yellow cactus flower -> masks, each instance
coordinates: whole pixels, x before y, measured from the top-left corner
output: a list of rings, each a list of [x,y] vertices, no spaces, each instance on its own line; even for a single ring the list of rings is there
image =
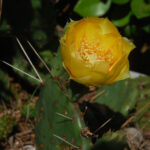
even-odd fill
[[[88,17],[90,18],[85,18],[78,21],[71,21],[67,27],[66,34],[60,39],[61,47],[61,52],[63,60],[63,64],[65,68],[69,74],[71,79],[75,80],[77,82],[88,86],[92,85],[94,86],[101,85],[110,84],[116,81],[124,79],[129,77],[129,65],[128,56],[131,51],[135,48],[134,44],[126,38],[122,37],[116,27],[106,18]]]

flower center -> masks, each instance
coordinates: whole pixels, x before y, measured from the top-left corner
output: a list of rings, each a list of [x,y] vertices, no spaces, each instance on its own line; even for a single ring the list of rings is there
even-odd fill
[[[100,45],[98,41],[97,43],[96,41],[92,43],[89,44],[85,38],[82,39],[84,40],[82,40],[80,48],[78,50],[79,54],[83,61],[89,62],[89,63],[93,64],[97,61],[104,61],[108,63],[109,63],[110,67],[113,64],[114,56],[113,57],[111,49],[105,49],[101,46],[98,45]]]

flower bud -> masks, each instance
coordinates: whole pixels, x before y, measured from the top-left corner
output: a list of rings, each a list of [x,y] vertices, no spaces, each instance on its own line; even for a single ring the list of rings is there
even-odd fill
[[[65,68],[69,74],[71,79],[75,80],[77,82],[88,86],[93,85],[93,86],[109,84],[129,77],[129,65],[128,56],[131,51],[135,48],[134,44],[126,38],[122,37],[116,27],[106,18],[88,17],[90,18],[85,18],[78,21],[72,21],[68,24],[66,32],[64,36],[60,39],[61,47],[61,52],[63,60],[63,64]]]

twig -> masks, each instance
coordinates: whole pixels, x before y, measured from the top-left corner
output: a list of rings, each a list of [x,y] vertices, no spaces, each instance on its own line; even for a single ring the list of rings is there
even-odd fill
[[[23,71],[18,68],[17,68],[14,66],[10,64],[5,61],[0,61],[7,65],[16,70],[32,78],[33,79],[34,79],[39,82],[42,83],[42,81],[32,75],[29,74]]]
[[[123,128],[128,124],[138,115],[150,105],[150,102],[148,102],[148,103],[143,106],[145,107],[143,107],[132,116],[127,120],[126,119],[125,123],[122,123],[124,124],[120,127]]]
[[[103,90],[101,91],[95,95],[90,99],[90,102],[93,102],[94,100],[105,92],[105,90]]]
[[[15,136],[19,137],[24,135],[32,133],[33,131],[34,130],[30,129],[23,132],[17,133],[16,132]]]
[[[96,133],[108,123],[113,119],[111,118],[110,118],[99,127],[93,132]]]
[[[49,73],[52,78],[54,78],[49,68],[42,58],[41,57],[37,52],[30,42],[28,40],[27,42],[31,48],[37,56],[39,59],[43,64]]]
[[[43,82],[43,81],[40,76],[32,62],[28,56],[25,50],[17,37],[16,38],[16,39],[21,49],[29,62],[36,74],[41,82]]]
[[[96,95],[96,91],[91,91],[93,92],[87,93],[85,94],[78,99],[78,103],[89,102],[91,98],[92,97]]]
[[[63,138],[57,135],[53,134],[53,136],[59,139],[69,145],[73,147],[73,148],[80,149],[80,147],[76,146],[71,143],[67,141]]]

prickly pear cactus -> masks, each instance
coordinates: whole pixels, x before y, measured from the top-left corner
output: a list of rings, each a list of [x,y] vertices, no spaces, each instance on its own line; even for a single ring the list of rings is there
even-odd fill
[[[150,105],[141,111],[141,108],[149,104],[148,101],[150,97],[149,91],[150,87],[150,81],[149,77],[142,77],[135,79],[129,79],[120,81],[111,85],[99,87],[95,90],[96,94],[94,99],[92,101],[80,103],[80,109],[85,113],[82,116],[77,104],[75,105],[72,101],[73,97],[67,97],[65,92],[63,92],[58,83],[52,79],[49,79],[47,83],[41,88],[40,97],[37,103],[36,108],[36,127],[35,129],[37,146],[39,150],[60,150],[81,149],[86,150],[90,149],[94,150],[98,150],[104,146],[111,149],[108,143],[114,143],[116,140],[116,144],[113,145],[115,149],[121,149],[128,145],[125,138],[122,138],[122,132],[120,132],[120,127],[126,120],[131,111],[140,111],[135,117],[138,124],[141,128],[148,120],[148,118],[143,116],[147,116]],[[66,80],[68,77],[62,66],[60,51],[58,49],[58,54],[55,58],[52,54],[51,61],[48,63],[51,68],[52,74],[57,77],[62,81]],[[81,136],[81,133],[85,132],[88,128],[88,132],[97,137],[94,145],[90,148],[90,140]],[[83,96],[83,93],[79,91],[77,99]],[[102,129],[98,129],[105,123],[107,124]],[[75,89],[71,89],[73,94],[74,90]],[[111,128],[112,132],[108,132]],[[106,122],[110,119],[111,120],[107,123]],[[45,55],[44,53],[41,54]],[[86,128],[85,123],[87,126]]]
[[[116,112],[120,112],[121,114],[125,116],[129,114],[130,111],[134,108],[138,101],[142,99],[142,96],[146,91],[145,91],[142,89],[140,89],[140,84],[142,87],[142,83],[145,81],[148,84],[147,82],[149,81],[149,77],[139,77],[141,78],[133,79],[129,79],[120,81],[111,85],[104,86],[98,89],[97,93],[103,91],[103,94],[96,98],[94,102],[97,103],[104,104],[110,108],[114,111]],[[148,92],[149,88],[147,88],[147,90]],[[145,99],[144,97],[143,101]]]
[[[41,89],[40,96],[36,106],[36,119],[35,117],[36,123],[35,131],[36,135],[36,141],[38,150],[64,150],[69,149],[67,150],[75,149],[88,150],[90,146],[90,141],[82,136],[81,135],[82,130],[84,130],[85,126],[83,122],[83,118],[79,110],[78,104],[72,103],[70,102],[68,98],[63,92],[60,88],[57,82],[51,79],[49,79],[46,84]]]

